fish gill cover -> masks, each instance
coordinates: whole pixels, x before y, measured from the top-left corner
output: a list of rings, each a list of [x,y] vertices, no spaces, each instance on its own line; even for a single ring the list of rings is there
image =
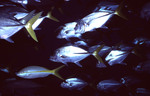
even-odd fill
[[[67,96],[150,96],[150,49],[150,36],[149,32],[150,20],[150,0],[82,0],[0,0],[0,67],[0,96]]]

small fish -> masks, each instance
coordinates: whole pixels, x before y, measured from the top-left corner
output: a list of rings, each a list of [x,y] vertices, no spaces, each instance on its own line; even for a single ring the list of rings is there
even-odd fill
[[[28,4],[28,0],[9,0],[12,2],[17,3],[23,5],[27,5]]]
[[[64,65],[61,66],[55,69],[51,70],[48,69],[40,66],[29,66],[24,68],[15,74],[17,75],[17,76],[22,78],[29,79],[39,78],[46,77],[49,75],[54,75],[59,78],[63,80],[63,79],[58,73],[58,71],[64,67]]]
[[[112,65],[117,64],[121,64],[125,65],[127,64],[123,62],[129,54],[129,52],[117,50],[112,50],[106,57],[105,59],[111,67]]]
[[[67,65],[68,62],[75,63],[77,66],[82,67],[82,66],[79,62],[89,56],[92,55],[96,57],[97,60],[98,58],[98,60],[102,58],[99,58],[98,54],[97,56],[98,51],[101,51],[99,50],[95,50],[94,52],[90,52],[90,53],[87,51],[79,47],[74,46],[70,45],[69,46],[65,46],[58,49],[56,51],[54,56],[50,56],[50,59],[49,60],[56,62],[60,62],[66,65]]]
[[[4,1],[0,1],[0,9],[1,7],[10,6],[15,6],[17,5],[10,3],[12,2],[5,1],[7,2]]]
[[[9,68],[0,68],[0,71],[7,73],[9,73],[9,71],[10,73]]]
[[[149,96],[150,94],[150,90],[145,88],[138,88],[137,87],[136,92],[138,95],[139,96]]]
[[[63,82],[61,83],[61,87],[64,88],[66,88],[70,90],[81,90],[88,85],[88,83],[78,78],[71,78],[67,79]]]
[[[12,2],[20,4],[24,7],[28,4],[30,0],[9,0]],[[40,0],[32,0],[35,2],[40,3],[42,1]]]
[[[149,71],[150,65],[150,60],[146,60],[146,61],[139,63],[135,68],[136,71],[141,72],[147,73],[150,74],[150,69]]]
[[[110,79],[109,80],[105,80],[101,81],[97,84],[97,89],[101,91],[108,92],[117,92],[117,90],[121,87],[122,87],[123,84],[118,81]]]
[[[138,45],[143,45],[147,47],[150,47],[150,39],[145,37],[138,37],[133,40],[133,44]]]
[[[140,17],[148,21],[150,20],[150,2],[146,2],[148,3],[144,4],[142,8],[140,13]]]
[[[84,34],[84,33],[93,31],[98,28],[108,28],[105,25],[105,24],[112,16],[117,14],[118,16],[120,12],[118,12],[122,9],[119,7],[123,5],[118,6],[120,5],[110,5],[112,6],[110,7],[114,6],[113,7],[114,10],[110,11],[112,10],[107,11],[109,10],[105,10],[105,12],[102,6],[102,9],[103,11],[96,11],[79,20],[76,22],[72,22],[65,24],[65,25],[58,35],[57,38],[62,39],[70,40],[68,39],[73,37],[81,39],[82,34]]]
[[[122,84],[123,84],[128,87],[136,86],[137,85],[141,84],[142,80],[143,79],[137,76],[127,75],[129,76],[126,76],[122,78],[121,79]]]

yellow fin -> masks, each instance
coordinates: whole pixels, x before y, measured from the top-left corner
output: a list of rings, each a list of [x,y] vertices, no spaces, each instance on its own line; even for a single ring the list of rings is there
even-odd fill
[[[65,80],[59,75],[58,71],[64,67],[66,66],[64,65],[61,66],[55,69],[51,70],[51,73],[54,73],[52,74],[59,78],[63,80]]]
[[[52,11],[48,12],[48,13],[46,17],[57,22],[58,22],[60,21],[56,18],[52,16]]]
[[[42,12],[40,12],[37,14],[29,20],[25,26],[25,27],[30,35],[34,40],[38,42],[36,35],[32,27],[32,26],[39,17],[41,16]]]
[[[102,59],[98,54],[98,52],[105,46],[103,45],[102,45],[96,49],[92,54],[99,62],[104,64],[103,60]]]
[[[64,13],[61,7],[58,8],[58,9],[61,14],[65,14]]]
[[[128,20],[127,17],[126,18],[122,12],[121,12],[124,2],[125,1],[122,1],[119,6],[116,10],[114,14],[115,14],[126,20]]]

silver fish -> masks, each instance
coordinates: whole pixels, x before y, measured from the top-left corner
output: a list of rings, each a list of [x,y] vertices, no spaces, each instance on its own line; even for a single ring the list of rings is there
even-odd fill
[[[133,40],[133,44],[138,45],[143,45],[147,47],[150,47],[150,39],[145,37],[138,37]]]
[[[30,0],[9,0],[12,2],[20,4],[24,7],[28,4]],[[42,1],[40,0],[32,0],[35,2],[40,3]]]
[[[147,2],[144,6],[143,4],[143,8],[142,8],[140,13],[140,17],[148,21],[150,20],[150,2]]]
[[[122,84],[126,85],[125,86],[130,88],[131,87],[136,85],[141,84],[142,80],[142,78],[136,76],[132,76],[130,75],[128,76],[124,76],[126,77],[121,78]]]
[[[93,31],[94,29],[101,28],[108,20],[112,15],[113,17],[113,14],[112,13],[104,12],[96,12],[92,13],[82,19],[78,22],[73,22],[65,24],[65,25],[58,35],[57,38],[61,39],[65,38],[64,39],[68,40],[68,39],[73,37],[80,38],[81,38],[81,35],[86,32]]]
[[[0,71],[7,73],[9,73],[9,69],[7,68],[0,68]]]
[[[15,74],[17,75],[17,76],[22,78],[29,79],[39,78],[46,77],[49,75],[54,75],[59,78],[62,79],[63,79],[58,73],[59,70],[64,67],[64,66],[65,65],[61,66],[55,69],[51,70],[48,69],[40,66],[29,66],[24,68]]]
[[[71,78],[67,79],[63,82],[61,83],[61,87],[64,88],[66,88],[70,90],[81,90],[88,85],[88,83],[78,78]]]
[[[139,72],[142,72],[150,74],[150,69],[149,71],[150,65],[150,60],[146,60],[146,61],[140,63],[136,66],[135,70]]]
[[[98,53],[103,47],[103,45],[99,45],[99,47],[95,48],[95,46],[93,51],[93,48],[89,48],[90,50],[91,51],[87,51],[81,48],[76,46],[68,45],[69,46],[65,46],[57,49],[54,55],[55,56],[50,56],[49,60],[56,62],[60,62],[66,65],[70,62],[71,63],[75,63],[77,66],[82,67],[82,66],[79,62],[89,56],[92,55],[100,62],[103,63],[103,62],[102,58],[98,55]]]
[[[79,66],[82,67],[82,65],[78,62],[84,59],[90,55],[90,53],[89,53],[85,50],[79,47],[74,46],[70,45],[71,46],[65,46],[58,49],[56,51],[54,56],[50,56],[50,60],[56,62],[60,62],[66,64],[69,62],[74,63]]]
[[[119,9],[121,5],[120,6],[118,5],[112,5],[113,7],[112,9],[114,10],[108,10],[110,11],[106,10],[104,12],[104,8],[102,6],[102,9],[98,11],[96,11],[79,20],[76,22],[72,22],[65,24],[65,25],[58,35],[57,38],[62,39],[70,40],[68,39],[74,37],[77,38],[79,38],[80,39],[82,35],[83,34],[87,32],[93,31],[94,30],[98,28],[108,28],[105,25],[105,24],[112,16],[116,14],[119,15],[119,11],[120,11]]]
[[[127,64],[123,62],[125,59],[129,54],[129,52],[117,50],[113,50],[106,56],[105,60],[109,63],[108,64],[111,66],[115,64],[121,64],[125,65]]]
[[[108,80],[104,80],[98,83],[97,85],[97,89],[101,91],[108,92],[116,92],[123,84],[115,80],[110,79]]]
[[[22,4],[23,5],[27,5],[28,4],[28,0],[9,0],[15,3]]]
[[[141,96],[149,96],[150,94],[150,90],[145,88],[137,88],[136,91],[137,94]]]

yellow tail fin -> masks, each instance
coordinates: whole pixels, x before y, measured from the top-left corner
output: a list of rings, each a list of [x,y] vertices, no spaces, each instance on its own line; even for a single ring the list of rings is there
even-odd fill
[[[26,28],[28,32],[34,40],[38,42],[36,35],[32,27],[32,26],[39,17],[41,16],[42,12],[40,12],[37,14],[29,20],[25,26],[25,28]]]
[[[51,74],[52,73],[57,77],[63,80],[65,80],[59,75],[58,71],[64,67],[66,66],[64,65],[61,66],[55,69],[51,70]]]
[[[115,14],[121,17],[126,20],[128,20],[127,17],[126,18],[122,12],[121,12],[124,2],[125,1],[122,1],[119,6],[116,10],[114,14]]]
[[[56,18],[52,16],[52,11],[48,12],[48,13],[46,17],[57,22],[58,22],[60,21]]]
[[[92,54],[99,62],[104,64],[103,60],[102,59],[98,54],[98,52],[105,46],[103,45],[102,45],[96,49]]]
[[[46,17],[57,22],[58,22],[60,21],[56,18],[52,16],[52,11],[54,8],[55,7],[51,7],[51,9],[48,13]]]
[[[61,14],[65,14],[64,13],[61,7],[58,8],[58,9]]]

